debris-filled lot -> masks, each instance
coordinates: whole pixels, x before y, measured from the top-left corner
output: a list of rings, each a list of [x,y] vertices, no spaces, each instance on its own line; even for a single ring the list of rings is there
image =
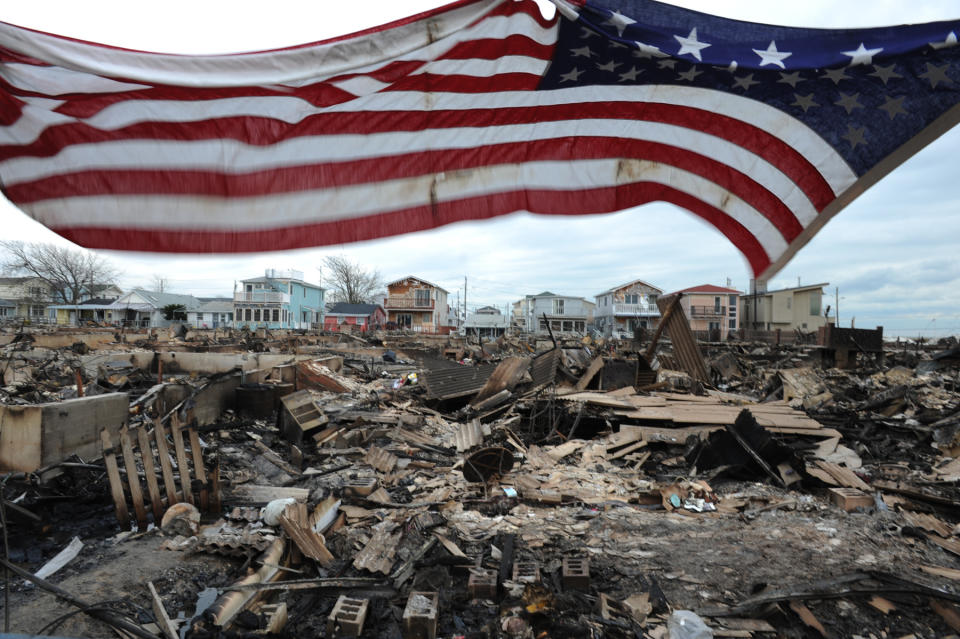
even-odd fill
[[[361,337],[182,330],[119,334],[97,328],[66,333],[15,326],[0,333],[0,420],[5,628],[11,632],[83,637],[327,636],[331,637],[945,637],[960,630],[960,391],[960,351],[954,339],[931,345],[892,343],[847,354],[815,343],[777,344],[743,341],[697,344],[690,334],[671,326],[643,342],[517,336],[477,345],[456,337],[380,333]]]

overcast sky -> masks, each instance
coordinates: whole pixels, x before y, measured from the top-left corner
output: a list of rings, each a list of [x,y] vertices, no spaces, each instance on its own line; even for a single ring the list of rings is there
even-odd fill
[[[489,303],[502,307],[519,297],[544,290],[592,298],[601,291],[640,278],[668,292],[707,282],[747,290],[750,276],[746,262],[722,234],[672,205],[652,204],[615,214],[574,218],[517,214],[489,221],[461,223],[435,230],[388,239],[321,249],[224,256],[178,256],[102,251],[123,272],[120,287],[147,286],[155,273],[169,279],[170,291],[204,296],[231,295],[235,280],[262,275],[265,268],[296,268],[310,281],[320,281],[323,256],[338,253],[379,271],[387,281],[413,274],[449,289],[453,302],[467,275],[469,308]],[[829,281],[829,303],[834,306],[834,289],[839,287],[840,325],[867,328],[883,324],[888,334],[936,336],[960,333],[960,191],[957,187],[960,126],[923,150],[840,213],[769,283],[771,288]],[[54,33],[136,49],[178,53],[221,53],[274,48],[318,40],[379,24],[444,3],[426,0],[360,0],[350,3],[310,0],[272,0],[268,2],[208,0],[170,0],[152,4],[123,0],[3,2],[0,20]],[[675,0],[674,4],[745,20],[795,26],[828,27],[865,27],[960,18],[959,0],[807,0],[799,4],[763,0]],[[6,239],[67,243],[20,212],[0,195],[0,236]]]

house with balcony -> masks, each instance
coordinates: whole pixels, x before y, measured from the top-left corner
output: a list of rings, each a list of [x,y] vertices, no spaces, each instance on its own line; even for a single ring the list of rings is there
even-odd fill
[[[449,320],[448,291],[435,284],[414,276],[408,276],[387,284],[387,294],[384,300],[384,307],[387,314],[387,323],[395,324],[398,329],[427,333],[450,333]]]
[[[740,328],[738,306],[741,292],[735,289],[706,284],[705,284],[670,293],[682,295],[679,303],[686,316],[692,331],[700,333],[707,339],[716,340],[726,340],[728,333],[736,331]]]
[[[33,321],[47,321],[48,307],[54,303],[53,291],[48,283],[41,278],[33,276],[24,277],[0,277],[0,298],[14,304],[12,314],[8,309],[6,317],[12,316],[29,319]]]
[[[653,328],[659,320],[660,313],[656,303],[657,298],[663,295],[662,290],[642,280],[635,280],[595,295],[596,304],[595,327],[605,336],[631,336],[636,328]]]
[[[756,291],[740,296],[741,323],[744,328],[758,330],[774,330],[778,329],[792,331],[797,329],[807,332],[815,331],[831,321],[824,315],[822,300],[825,288],[830,283],[821,283],[767,291],[763,282],[757,282]]]
[[[318,285],[305,282],[302,271],[290,270],[266,269],[265,276],[240,281],[240,290],[235,292],[233,301],[234,327],[281,329],[306,329],[319,328],[323,323],[324,289]]]
[[[328,331],[353,330],[364,332],[386,325],[386,314],[381,304],[354,304],[343,302],[339,302],[330,307],[325,314],[323,328]]]
[[[494,339],[503,335],[508,331],[510,324],[510,317],[503,315],[499,308],[491,306],[483,306],[468,315],[464,324],[463,335]]]
[[[594,321],[594,312],[595,304],[581,297],[561,295],[547,291],[534,295],[527,295],[514,305],[515,313],[519,312],[521,321],[517,323],[521,330],[537,333],[548,333],[548,327],[555,334],[568,333],[584,333],[588,325]]]

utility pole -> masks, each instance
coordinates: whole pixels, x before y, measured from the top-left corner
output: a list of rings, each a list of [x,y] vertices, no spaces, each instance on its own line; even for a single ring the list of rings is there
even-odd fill
[[[464,323],[465,335],[467,331],[466,323],[467,317],[467,275],[464,278],[464,306],[463,304],[464,312]]]
[[[836,327],[838,328],[840,327],[839,314],[839,299],[838,286],[835,286],[835,315]]]

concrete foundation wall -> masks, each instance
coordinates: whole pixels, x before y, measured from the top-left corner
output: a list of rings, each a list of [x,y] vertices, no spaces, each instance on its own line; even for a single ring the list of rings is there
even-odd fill
[[[0,471],[15,471],[32,472],[38,469],[64,460],[74,454],[87,461],[100,457],[100,431],[105,428],[112,434],[116,434],[127,421],[129,412],[129,396],[125,393],[110,394],[74,399],[61,402],[28,406],[0,406]]]

